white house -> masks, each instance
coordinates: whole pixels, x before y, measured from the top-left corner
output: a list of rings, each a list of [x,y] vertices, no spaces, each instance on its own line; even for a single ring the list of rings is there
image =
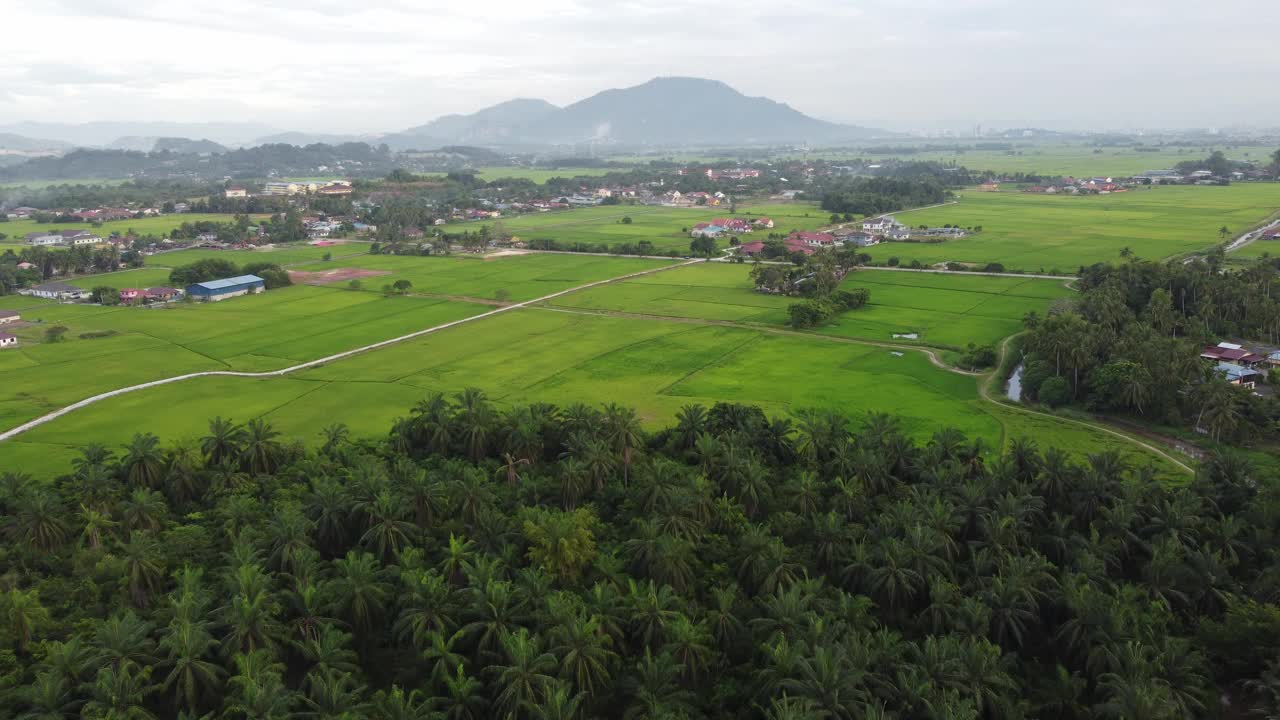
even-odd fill
[[[229,198],[246,198],[248,195],[247,188],[240,186],[229,186],[224,191],[224,197]]]
[[[0,325],[3,325],[19,321],[21,318],[20,314],[16,311],[10,310],[0,310]]]
[[[35,286],[22,292],[26,294],[41,298],[62,300],[79,299],[88,294],[84,289],[57,281]]]
[[[16,347],[18,344],[18,337],[12,334],[4,332],[0,332],[0,349],[6,349]]]
[[[866,219],[862,224],[863,231],[874,232],[882,232],[890,230],[898,224],[895,218],[889,214],[878,218]]]
[[[51,246],[63,244],[63,236],[57,232],[33,232],[25,235],[24,240],[28,245],[35,246]]]

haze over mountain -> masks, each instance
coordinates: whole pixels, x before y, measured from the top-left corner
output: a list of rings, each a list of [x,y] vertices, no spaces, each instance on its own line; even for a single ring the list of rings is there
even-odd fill
[[[782,103],[759,97],[748,97],[719,81],[684,77],[665,77],[627,88],[606,90],[562,108],[542,100],[515,99],[466,115],[447,115],[432,122],[383,138],[394,149],[423,148],[452,143],[503,145],[575,144],[593,142],[620,145],[731,145],[794,142],[833,142],[891,135],[885,131],[817,120]]]
[[[245,144],[255,138],[279,132],[278,128],[259,123],[245,122],[226,122],[192,123],[160,121],[126,122],[105,122],[71,123],[27,122],[0,125],[0,132],[7,132],[31,138],[46,138],[59,141],[70,146],[93,147],[107,147],[124,138],[204,138],[223,145],[233,146]]]
[[[70,149],[72,145],[58,140],[30,137],[9,132],[0,132],[0,150],[25,152],[53,151]]]

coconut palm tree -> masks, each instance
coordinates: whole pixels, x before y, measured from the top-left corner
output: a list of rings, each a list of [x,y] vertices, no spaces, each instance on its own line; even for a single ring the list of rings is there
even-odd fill
[[[383,615],[390,590],[383,578],[383,571],[372,554],[352,550],[345,557],[335,560],[333,564],[335,576],[332,582],[333,610],[353,628],[366,634]]]
[[[83,716],[109,718],[116,720],[152,720],[156,717],[145,707],[147,697],[159,689],[148,681],[148,672],[132,661],[126,661],[119,666],[109,665],[100,668],[90,688],[91,699],[84,705]]]
[[[152,597],[156,594],[165,575],[165,568],[161,559],[158,543],[148,532],[130,533],[128,542],[121,547],[121,556],[129,598],[136,608],[146,608]]]
[[[608,686],[611,675],[611,668],[618,659],[618,655],[609,649],[613,641],[612,637],[602,630],[602,623],[600,617],[578,614],[561,621],[551,632],[552,640],[551,652],[559,658],[560,677],[569,682],[586,698],[594,697]]]
[[[17,499],[15,512],[6,529],[9,536],[18,542],[18,548],[26,547],[39,552],[51,552],[65,543],[68,536],[68,529],[63,518],[65,511],[57,494],[46,488],[42,488],[22,495]]]
[[[200,441],[200,447],[209,466],[221,466],[239,458],[244,440],[244,428],[218,416],[209,422],[209,432]]]
[[[206,623],[184,619],[175,619],[164,631],[157,646],[166,654],[160,666],[169,669],[161,684],[161,690],[173,692],[175,705],[181,705],[193,713],[201,706],[202,702],[217,692],[225,672],[221,666],[209,660],[218,644],[208,630]]]
[[[274,430],[268,421],[262,418],[254,418],[247,423],[243,437],[243,443],[239,456],[240,465],[244,471],[255,475],[273,473],[279,461],[283,448],[277,439],[281,434]]]
[[[36,589],[24,591],[15,588],[10,590],[2,596],[3,602],[0,607],[3,611],[3,621],[16,642],[17,650],[20,654],[26,654],[33,639],[40,628],[50,623],[51,617],[49,611],[41,604]]]
[[[371,550],[376,551],[378,557],[387,560],[394,556],[401,548],[407,546],[417,534],[417,527],[403,518],[407,517],[407,508],[401,499],[389,491],[378,492],[371,502],[360,502],[357,507],[366,515],[366,530],[360,540],[360,544]]]

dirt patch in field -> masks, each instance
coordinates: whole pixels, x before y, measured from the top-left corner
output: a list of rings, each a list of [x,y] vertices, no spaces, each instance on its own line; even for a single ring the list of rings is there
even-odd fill
[[[486,254],[483,259],[487,261],[499,259],[503,257],[510,256],[530,254],[532,251],[520,249],[506,249]]]
[[[306,271],[288,270],[292,282],[313,285],[322,285],[390,274],[390,271],[384,271],[355,268],[336,268],[331,270],[321,271]]]

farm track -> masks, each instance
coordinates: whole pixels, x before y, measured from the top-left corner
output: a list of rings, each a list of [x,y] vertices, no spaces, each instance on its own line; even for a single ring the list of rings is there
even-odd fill
[[[1187,473],[1193,475],[1197,472],[1191,467],[1160,448],[1130,434],[1110,428],[1099,422],[1091,422],[1031,409],[1019,403],[1004,402],[993,396],[991,391],[997,377],[996,371],[990,371],[987,378],[979,383],[979,396],[986,401],[1017,412],[1073,424],[1106,433],[1142,448],[1163,458]],[[996,367],[1002,367],[1015,334],[1007,337],[1001,342]]]
[[[588,283],[529,300],[510,304],[465,318],[448,322],[403,335],[280,369],[261,372],[249,372],[222,370],[195,372],[134,385],[94,395],[43,415],[0,433],[0,442],[8,440],[81,408],[115,397],[141,390],[200,377],[215,377],[219,376],[253,378],[279,377],[364,353],[373,350],[392,345],[502,313],[548,301],[578,291],[665,271],[697,262],[693,260]]]
[[[932,348],[800,332],[759,324],[609,311],[582,310],[549,306],[540,304],[533,308],[573,314],[606,316],[746,329],[776,335],[797,337],[841,343],[923,353],[938,368],[954,373],[982,379],[978,382],[980,398],[989,403],[1022,413],[1068,423],[1103,432],[1140,447],[1167,460],[1189,474],[1194,474],[1195,470],[1163,450],[1130,434],[1109,428],[1099,422],[1094,423],[1035,410],[1018,404],[1002,402],[991,394],[991,387],[995,379],[995,371],[976,372],[964,370],[945,363]],[[1009,344],[1015,335],[1011,335],[1001,342],[996,368],[1001,366],[1008,351]]]

